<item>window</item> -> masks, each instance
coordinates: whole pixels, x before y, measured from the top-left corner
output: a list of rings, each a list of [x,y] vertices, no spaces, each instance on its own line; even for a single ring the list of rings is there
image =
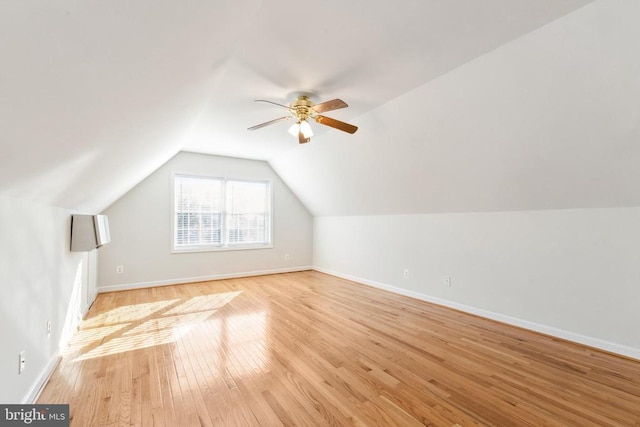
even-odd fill
[[[257,248],[271,247],[271,183],[266,181],[250,181],[176,174],[174,178],[174,251],[192,251]]]

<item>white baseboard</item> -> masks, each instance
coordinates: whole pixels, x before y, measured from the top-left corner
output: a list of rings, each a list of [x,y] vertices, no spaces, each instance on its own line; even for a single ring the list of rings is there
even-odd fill
[[[48,381],[61,359],[61,356],[59,352],[56,352],[49,361],[41,373],[37,380],[22,401],[22,404],[30,404],[35,403],[45,385]]]
[[[358,277],[349,275],[314,266],[313,270],[373,287],[420,300],[451,308],[468,313],[500,322],[537,332],[554,337],[574,342],[598,349],[617,354],[634,359],[640,360],[640,349],[635,348],[571,332],[556,328],[474,307],[408,290],[394,286]]]
[[[155,287],[181,284],[208,281],[258,276],[283,273],[305,271],[312,270],[312,266],[295,267],[276,269],[264,270],[245,272],[221,274],[195,277],[172,279],[146,282],[142,282],[127,284],[100,286],[98,288],[98,293]]]

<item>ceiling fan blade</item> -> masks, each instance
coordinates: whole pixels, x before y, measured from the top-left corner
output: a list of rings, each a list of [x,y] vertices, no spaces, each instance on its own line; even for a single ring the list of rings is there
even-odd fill
[[[298,134],[298,139],[300,144],[308,143],[309,142],[311,138],[305,138],[303,133],[301,132],[303,131],[299,131]]]
[[[312,109],[318,113],[321,113],[334,110],[348,107],[348,105],[343,101],[339,99],[335,99],[333,100],[327,101],[313,106]]]
[[[248,130],[254,130],[273,124],[278,122],[287,120],[291,119],[291,116],[286,116],[256,125],[248,128]]]
[[[286,109],[291,111],[292,110],[291,107],[281,104],[266,100],[254,100],[254,102],[263,102],[275,105]]]
[[[315,117],[315,121],[320,124],[332,127],[343,131],[352,134],[357,131],[358,127],[338,120],[324,116],[320,115]]]

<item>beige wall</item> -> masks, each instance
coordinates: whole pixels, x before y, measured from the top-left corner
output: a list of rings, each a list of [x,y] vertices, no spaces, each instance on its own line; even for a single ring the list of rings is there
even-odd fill
[[[312,236],[313,218],[266,162],[191,153],[180,153],[164,165],[102,213],[109,216],[112,242],[99,251],[99,287],[101,291],[217,278],[268,272],[285,271],[306,268],[312,264]],[[273,181],[273,248],[263,249],[186,253],[172,253],[172,174],[178,172],[246,179],[269,180]],[[124,273],[116,274],[116,266],[124,266]]]

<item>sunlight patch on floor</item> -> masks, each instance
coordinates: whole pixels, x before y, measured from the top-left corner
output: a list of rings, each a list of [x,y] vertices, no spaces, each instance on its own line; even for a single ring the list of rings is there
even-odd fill
[[[239,295],[241,291],[197,296],[187,299],[173,299],[118,307],[84,321],[65,352],[65,354],[79,353],[73,362],[107,356],[165,344],[175,343],[200,325],[204,325],[213,315]],[[230,322],[224,329],[248,326],[251,331],[249,335],[243,332],[244,339],[264,337],[265,330],[263,320],[247,326],[245,316],[234,316],[228,319],[223,318],[223,323]],[[220,331],[221,327],[213,327],[213,335]],[[260,352],[257,352],[258,361]]]
[[[65,355],[73,354],[74,353],[98,343],[106,337],[116,333],[121,330],[128,327],[131,323],[125,323],[121,324],[113,325],[78,330],[72,340],[63,353]]]
[[[124,306],[113,309],[94,317],[87,318],[81,325],[82,329],[105,325],[118,324],[137,321],[150,316],[175,304],[181,301],[180,299],[173,299],[148,303],[144,303]]]
[[[93,358],[106,356],[175,342],[188,333],[215,313],[215,310],[212,310],[176,316],[164,317],[147,321],[123,333],[116,337],[109,339],[103,344],[76,358],[74,361],[78,361]]]

